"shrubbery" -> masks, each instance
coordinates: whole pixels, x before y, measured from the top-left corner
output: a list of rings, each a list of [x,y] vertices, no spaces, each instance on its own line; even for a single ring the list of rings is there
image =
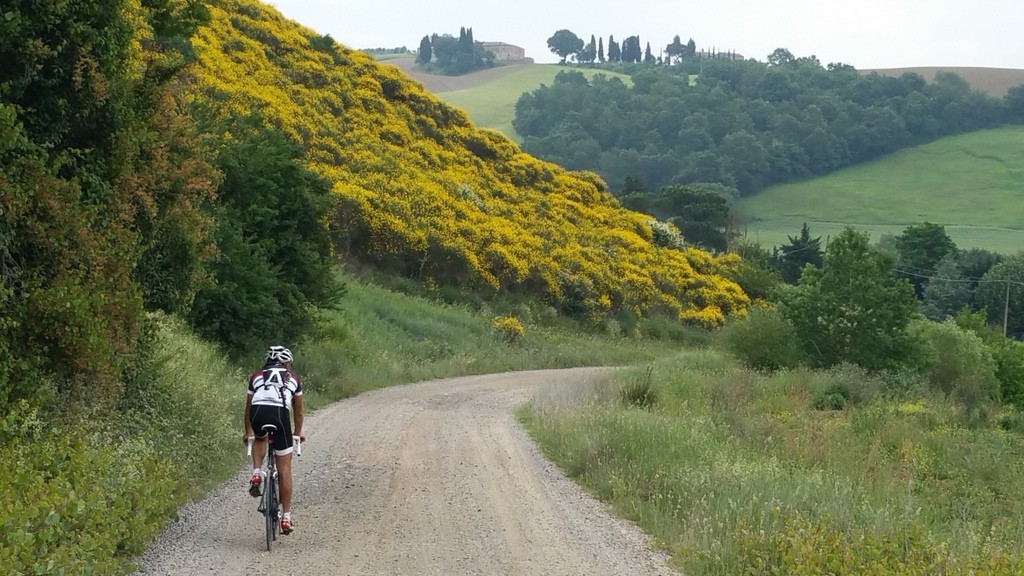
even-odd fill
[[[519,343],[525,331],[523,326],[519,319],[514,316],[508,316],[497,316],[491,320],[492,330],[496,337],[502,341],[511,344]]]
[[[216,348],[191,336],[181,320],[159,315],[148,317],[149,332],[144,344],[145,358],[135,364],[118,409],[91,409],[75,402],[61,414],[45,414],[25,401],[9,405],[0,423],[0,501],[18,504],[0,508],[0,564],[5,574],[110,574],[122,572],[127,559],[140,553],[187,497],[233,470],[242,457],[235,435],[242,403],[244,374],[228,366]]]
[[[747,317],[736,321],[722,329],[720,337],[726,349],[739,358],[749,368],[771,370],[793,368],[801,364],[805,358],[801,349],[793,326],[773,308],[758,306],[751,309]]]
[[[139,437],[126,437],[113,431],[113,423],[74,424],[61,426],[45,425],[35,410],[23,402],[12,406],[0,425],[0,432],[5,440],[0,446],[0,500],[12,504],[0,510],[0,564],[6,574],[117,574],[125,556],[141,553],[145,544],[159,530],[181,501],[183,483],[161,481],[172,475],[171,462],[158,456],[151,444]]]
[[[911,331],[925,347],[922,370],[933,387],[939,391],[959,401],[972,410],[1000,399],[999,383],[996,377],[996,363],[989,349],[977,335],[961,328],[952,320],[941,323],[922,321],[913,322]]]

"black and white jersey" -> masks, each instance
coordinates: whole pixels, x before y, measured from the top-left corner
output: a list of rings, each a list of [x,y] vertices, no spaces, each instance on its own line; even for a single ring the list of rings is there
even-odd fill
[[[293,397],[303,395],[299,377],[281,364],[269,364],[256,372],[249,378],[248,393],[252,398],[252,405],[268,405],[279,406],[291,410]]]

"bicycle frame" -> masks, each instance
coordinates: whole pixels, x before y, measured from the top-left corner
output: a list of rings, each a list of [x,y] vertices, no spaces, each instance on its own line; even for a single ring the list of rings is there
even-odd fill
[[[279,478],[276,463],[276,455],[273,449],[273,437],[277,427],[269,424],[263,427],[267,434],[266,438],[267,448],[261,468],[265,469],[265,481],[263,493],[257,510],[266,518],[266,545],[269,552],[272,547],[272,543],[276,541],[279,528],[281,515],[280,507]],[[296,454],[301,456],[301,439],[298,435],[293,437]],[[247,455],[251,457],[255,438],[251,436],[248,440]]]

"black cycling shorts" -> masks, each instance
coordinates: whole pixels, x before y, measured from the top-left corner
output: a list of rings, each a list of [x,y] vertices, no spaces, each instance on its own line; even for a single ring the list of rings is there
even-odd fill
[[[252,427],[256,437],[261,439],[267,436],[262,427],[267,424],[272,424],[278,427],[273,433],[272,446],[275,454],[282,455],[291,453],[293,446],[293,438],[289,410],[281,406],[267,405],[257,404],[259,405],[251,405],[249,414]]]

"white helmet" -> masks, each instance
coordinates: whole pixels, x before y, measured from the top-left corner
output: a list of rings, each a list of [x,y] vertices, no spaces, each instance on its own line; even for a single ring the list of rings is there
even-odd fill
[[[284,364],[291,363],[293,359],[293,355],[289,349],[283,346],[272,346],[268,348],[265,359],[269,362],[278,362]]]

